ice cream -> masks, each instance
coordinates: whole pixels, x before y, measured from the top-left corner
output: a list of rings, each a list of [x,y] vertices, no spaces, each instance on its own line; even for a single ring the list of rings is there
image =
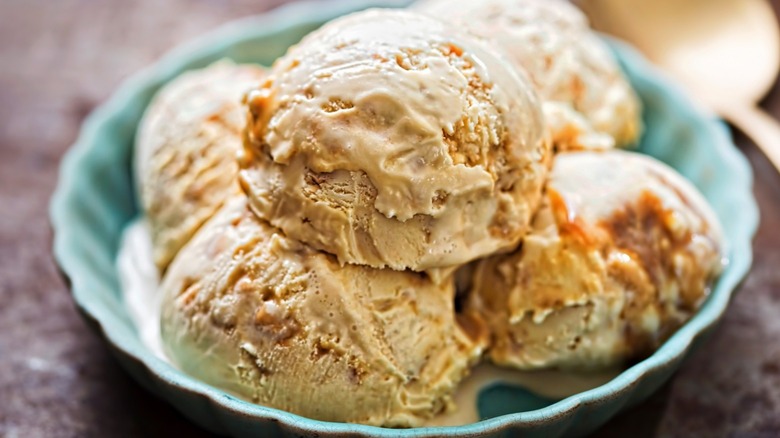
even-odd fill
[[[416,9],[447,21],[464,25],[473,32],[490,39],[503,49],[516,67],[527,71],[544,103],[545,114],[550,124],[557,149],[605,149],[615,144],[622,146],[634,143],[638,138],[641,128],[640,102],[606,46],[590,29],[585,15],[566,0],[424,0],[414,5]]]
[[[451,407],[451,394],[479,356],[488,338],[476,319],[456,318],[453,306],[454,280],[434,284],[425,274],[340,264],[333,257],[287,237],[248,210],[246,197],[240,196],[224,206],[177,255],[163,279],[162,338],[168,356],[182,370],[203,381],[262,405],[278,408],[315,419],[397,427],[418,426],[432,416]]]
[[[666,165],[642,155],[614,150],[607,152],[575,152],[557,156],[546,189],[546,198],[519,250],[511,254],[491,257],[478,264],[473,280],[473,289],[466,305],[466,312],[482,316],[489,323],[492,335],[491,359],[496,363],[524,369],[557,368],[597,368],[618,364],[651,352],[694,313],[707,295],[709,285],[721,268],[724,243],[717,219],[704,199],[691,184]]]
[[[240,190],[236,182],[237,171],[236,156],[241,146],[241,133],[246,119],[241,104],[242,94],[264,76],[263,68],[250,65],[236,65],[226,60],[203,69],[185,73],[162,88],[148,108],[139,128],[135,151],[135,168],[141,202],[150,222],[153,237],[154,259],[159,269],[164,270],[173,257],[199,227],[221,206],[225,199]]]
[[[291,237],[335,255],[339,262],[420,271],[454,266],[497,251],[513,249],[527,229],[539,201],[550,154],[540,106],[530,83],[484,41],[429,17],[407,11],[373,10],[337,19],[311,34],[276,62],[266,83],[246,95],[250,116],[239,178],[255,212]]]

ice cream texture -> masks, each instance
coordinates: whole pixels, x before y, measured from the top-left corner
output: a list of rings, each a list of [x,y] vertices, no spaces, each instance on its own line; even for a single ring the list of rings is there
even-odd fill
[[[711,282],[721,269],[724,243],[718,220],[700,193],[688,182],[669,167],[649,157],[638,154],[614,150],[607,152],[575,152],[557,156],[547,185],[545,201],[535,217],[532,230],[515,253],[490,257],[479,263],[473,278],[473,289],[466,306],[467,311],[489,322],[492,340],[489,355],[494,363],[528,370],[546,368],[585,369],[618,365],[652,352],[696,311],[706,297]]]
[[[486,330],[475,320],[456,318],[453,306],[453,281],[435,284],[423,274],[340,264],[334,258],[287,237],[251,212],[243,195],[226,204],[179,253],[163,279],[162,336],[168,357],[186,373],[254,402],[321,420],[348,422],[395,427],[418,426],[431,417],[452,407],[451,396],[456,386],[480,356],[486,342]]]
[[[203,69],[185,73],[163,87],[152,101],[139,127],[134,162],[141,204],[149,219],[153,238],[154,260],[159,269],[164,270],[178,251],[194,233],[222,204],[225,200],[240,190],[236,180],[238,170],[236,156],[241,147],[241,133],[246,120],[241,102],[242,94],[264,76],[264,70],[260,66],[234,64],[228,61],[222,61]]]
[[[516,67],[527,72],[544,103],[544,112],[558,150],[607,149],[614,145],[623,146],[635,143],[641,131],[641,103],[605,43],[591,31],[587,18],[579,9],[566,0],[423,0],[414,5],[415,9],[441,19],[463,25],[473,32],[494,42],[504,51]]]
[[[167,358],[187,374],[250,401],[315,419],[390,427],[418,427],[454,408],[453,395],[458,385],[484,354],[498,365],[527,370],[555,368],[574,370],[614,367],[653,351],[698,309],[721,268],[725,245],[718,221],[700,193],[672,169],[652,158],[612,149],[635,141],[641,130],[639,101],[603,42],[591,32],[584,16],[573,6],[558,0],[489,0],[485,2],[427,0],[410,10],[368,10],[337,19],[306,37],[266,71],[260,67],[223,62],[182,75],[159,91],[139,127],[135,161],[140,198],[150,225],[155,263],[162,274],[160,333]]]
[[[250,115],[239,179],[256,213],[292,237],[336,256],[341,263],[422,271],[455,266],[494,252],[513,249],[527,230],[533,211],[537,208],[549,164],[550,144],[544,130],[540,104],[530,83],[479,38],[427,16],[401,10],[372,10],[337,19],[311,34],[276,62],[267,81],[246,96]]]

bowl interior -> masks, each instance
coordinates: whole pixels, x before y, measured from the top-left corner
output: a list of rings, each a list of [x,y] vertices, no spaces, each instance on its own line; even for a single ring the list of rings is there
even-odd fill
[[[318,422],[244,402],[188,377],[154,356],[142,343],[123,305],[115,264],[121,231],[139,212],[131,178],[131,160],[135,129],[147,104],[160,86],[185,70],[203,67],[222,58],[268,65],[306,34],[328,20],[348,12],[374,5],[398,6],[408,2],[341,1],[322,7],[312,3],[293,6],[270,16],[249,18],[229,25],[175,50],[156,64],[125,83],[111,99],[87,119],[77,143],[64,159],[58,187],[52,202],[51,217],[55,232],[54,254],[63,271],[71,279],[74,298],[82,312],[95,322],[115,349],[124,357],[134,358],[135,374],[141,382],[176,404],[176,397],[165,394],[160,385],[172,385],[206,395],[247,416],[271,417],[324,430],[380,433],[382,429],[351,425],[343,430],[331,423]],[[652,356],[628,369],[610,383],[562,401],[544,398],[519,388],[502,385],[483,390],[478,405],[483,419],[502,417],[479,424],[492,427],[513,422],[550,421],[578,404],[600,400],[625,390],[647,374],[676,365],[700,333],[711,326],[723,312],[733,289],[746,273],[751,261],[750,241],[756,227],[757,213],[750,189],[752,178],[747,162],[734,148],[723,125],[693,107],[681,92],[664,80],[634,51],[619,43],[611,42],[617,56],[645,105],[644,118],[646,129],[638,149],[671,165],[694,183],[710,202],[722,222],[729,245],[729,265],[700,312]],[[465,426],[464,432],[477,432]]]

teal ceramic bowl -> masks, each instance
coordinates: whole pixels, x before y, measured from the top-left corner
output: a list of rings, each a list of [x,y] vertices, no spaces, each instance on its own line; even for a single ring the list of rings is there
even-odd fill
[[[748,271],[751,261],[751,240],[757,225],[757,209],[751,192],[752,174],[744,157],[736,150],[723,123],[694,107],[680,90],[666,80],[633,50],[618,43],[611,43],[621,63],[644,102],[646,130],[639,149],[667,163],[691,180],[712,204],[723,225],[729,244],[729,265],[699,313],[647,359],[630,367],[606,384],[561,400],[546,400],[518,389],[496,388],[483,391],[479,399],[481,422],[457,427],[396,430],[350,424],[321,422],[245,402],[181,373],[146,349],[124,307],[115,264],[122,229],[139,213],[131,179],[131,156],[136,127],[144,110],[157,88],[185,70],[202,67],[226,56],[240,62],[257,62],[268,65],[307,33],[336,16],[371,6],[403,6],[402,2],[342,1],[296,4],[263,16],[236,21],[176,50],[151,67],[124,83],[112,98],[87,118],[78,140],[63,160],[59,182],[51,204],[51,220],[55,234],[53,251],[62,271],[71,281],[73,297],[84,316],[108,342],[121,363],[138,382],[206,429],[235,436],[414,436],[512,436],[547,437],[583,435],[597,428],[618,412],[646,398],[671,376],[684,358],[705,336],[724,313],[732,293]]]

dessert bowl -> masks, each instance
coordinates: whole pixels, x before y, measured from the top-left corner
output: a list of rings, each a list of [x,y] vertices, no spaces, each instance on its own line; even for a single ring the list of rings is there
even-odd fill
[[[632,49],[613,40],[609,43],[644,104],[645,132],[638,149],[672,166],[701,189],[722,223],[727,241],[728,264],[700,311],[651,356],[631,366],[604,385],[558,400],[550,400],[516,387],[499,386],[482,391],[477,402],[482,421],[462,426],[404,429],[389,429],[353,424],[323,422],[246,402],[186,375],[158,357],[145,346],[125,307],[115,262],[124,228],[140,213],[132,179],[131,158],[136,128],[145,108],[158,88],[185,70],[203,67],[222,58],[268,65],[311,30],[340,15],[369,7],[405,6],[405,1],[342,0],[293,4],[270,13],[233,22],[171,52],[160,61],[125,82],[109,100],[89,116],[74,147],[65,156],[50,212],[54,235],[53,253],[64,275],[69,279],[76,304],[88,323],[105,339],[123,367],[144,387],[164,399],[202,427],[218,433],[235,436],[455,436],[580,436],[592,431],[620,411],[645,399],[670,377],[690,351],[696,347],[722,316],[734,291],[749,269],[752,259],[751,240],[757,226],[758,212],[751,190],[752,174],[746,160],[736,149],[724,124],[699,108]]]

